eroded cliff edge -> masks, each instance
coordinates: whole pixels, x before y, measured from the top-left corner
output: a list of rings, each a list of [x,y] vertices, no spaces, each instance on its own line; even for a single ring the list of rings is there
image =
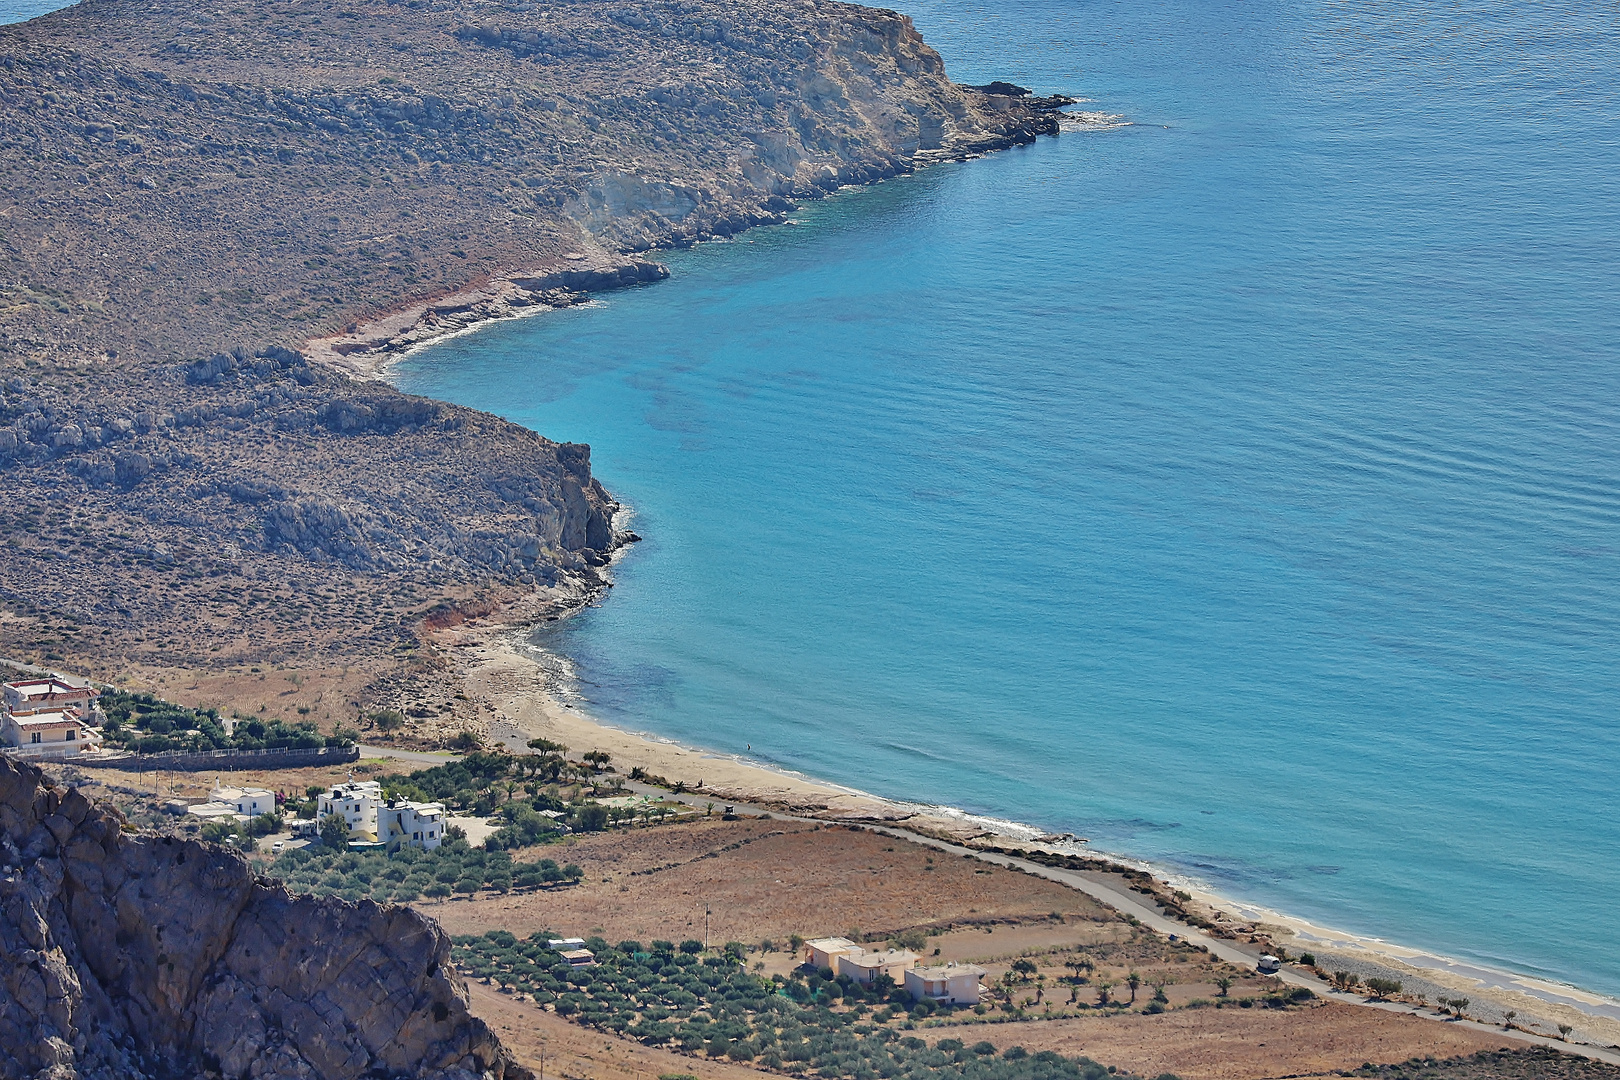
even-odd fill
[[[343,367],[375,343],[349,329],[403,308],[453,320],[469,295],[500,285],[520,303],[568,303],[583,288],[654,281],[665,272],[644,253],[783,218],[799,200],[936,161],[1009,146],[1055,130],[1054,102],[1006,86],[960,87],[903,15],[823,0],[653,0],[632,4],[520,0],[201,3],[170,0],[90,0],[0,34],[0,468],[18,513],[0,517],[0,651],[113,678],[287,664],[392,666],[421,654],[414,622],[438,603],[490,604],[489,591],[550,590],[540,610],[557,611],[589,594],[613,546],[613,500],[589,474],[588,448],[557,445],[497,419],[349,379]],[[339,338],[323,365],[305,345]],[[344,709],[364,707],[366,694],[348,692]]]
[[[291,896],[282,888],[255,877],[240,854],[218,846],[126,831],[118,811],[89,803],[77,790],[53,787],[36,768],[0,757],[0,1075],[8,1078],[275,1077],[334,1080],[366,1076],[530,1080],[530,1071],[514,1064],[482,1021],[468,1014],[465,986],[451,968],[449,941],[437,925],[408,908]]]

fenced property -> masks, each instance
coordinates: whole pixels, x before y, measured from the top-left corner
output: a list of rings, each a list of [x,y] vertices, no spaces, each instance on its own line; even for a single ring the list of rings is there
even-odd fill
[[[360,753],[358,744],[344,747],[276,748],[252,750],[225,749],[190,753],[121,754],[103,753],[76,755],[70,763],[80,767],[112,768],[128,771],[233,771],[307,767],[347,763],[358,760]]]

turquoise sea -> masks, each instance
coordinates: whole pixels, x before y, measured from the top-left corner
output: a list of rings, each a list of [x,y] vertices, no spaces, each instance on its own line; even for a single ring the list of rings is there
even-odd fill
[[[493,327],[413,356],[396,370],[401,387],[499,412],[554,438],[583,441],[645,540],[618,566],[618,586],[602,605],[539,639],[574,660],[587,707],[605,721],[914,800],[1068,830],[1274,909],[1472,961],[1620,994],[1620,943],[1609,932],[1620,884],[1620,103],[1620,14],[1611,3],[1386,2],[1255,4],[928,0],[909,9],[959,81],[999,79],[1085,97],[1134,126],[1053,140],[840,195],[746,238],[672,255],[673,279],[580,309]]]
[[[1620,331],[1620,16],[1612,3],[1380,2],[1257,4],[927,0],[910,11],[959,81],[1008,80],[1083,97],[1132,121],[837,195],[782,226],[670,256],[673,279],[579,309],[491,328],[414,355],[396,370],[401,387],[501,413],[552,437],[591,443],[597,475],[630,506],[644,541],[623,562],[608,600],[538,640],[574,660],[587,708],[608,722],[913,800],[1067,830],[1275,909],[1460,958],[1620,994],[1620,944],[1609,931],[1620,884]]]
[[[1266,3],[921,0],[906,5],[959,81],[1000,79],[1088,98],[1132,127],[1076,133],[810,204],[790,224],[669,256],[670,281],[451,341],[408,358],[395,372],[401,387],[497,412],[553,437],[591,443],[596,470],[646,538],[617,567],[618,586],[601,605],[538,639],[573,660],[589,710],[608,722],[909,799],[1072,831],[1256,903],[1449,955],[1620,995],[1620,944],[1610,932],[1620,881],[1620,81],[1620,9],[1604,1],[1510,4],[1482,0]]]

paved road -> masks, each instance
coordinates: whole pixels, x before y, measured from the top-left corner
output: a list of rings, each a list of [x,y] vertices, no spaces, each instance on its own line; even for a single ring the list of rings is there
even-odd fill
[[[24,675],[62,678],[71,681],[77,681],[90,682],[90,680],[80,680],[76,677],[67,675],[61,672],[15,660],[0,657],[0,665],[15,669]]]
[[[1254,970],[1262,950],[1257,946],[1216,937],[1167,916],[1155,904],[1117,883],[1111,875],[1058,869],[1014,857],[994,854],[927,837],[895,827],[867,822],[846,822],[865,829],[926,846],[960,857],[968,856],[1062,883],[1139,920],[1142,924],[1166,936],[1174,935],[1204,948],[1219,959]],[[1302,969],[1286,967],[1275,976],[1288,985],[1305,987],[1324,998],[1357,1006],[1410,1015],[1464,1027],[1613,1064],[1620,1064],[1620,1052],[1584,1044],[1574,1044],[1517,1030],[1507,1031],[1494,1025],[1445,1017],[1407,1004],[1371,1001],[1358,994],[1340,992]],[[626,782],[626,788],[640,794],[652,795],[702,808],[712,803],[718,809],[731,805],[735,810],[778,820],[827,825],[827,821],[776,812],[757,806],[730,802],[695,791],[677,795],[639,783]]]
[[[1144,925],[1166,936],[1174,935],[1207,949],[1215,957],[1245,968],[1254,968],[1261,953],[1260,947],[1216,937],[1166,916],[1154,903],[1118,884],[1110,875],[1053,868],[1011,856],[998,855],[923,836],[899,828],[868,822],[847,822],[855,826],[933,848],[959,857],[968,856],[1021,871],[1066,885],[1140,921]],[[1573,1044],[1516,1030],[1510,1031],[1475,1021],[1449,1018],[1405,1004],[1371,1001],[1362,996],[1333,990],[1328,984],[1298,968],[1285,968],[1275,976],[1288,985],[1305,987],[1329,1000],[1455,1024],[1531,1044],[1546,1046],[1595,1060],[1620,1065],[1620,1052],[1582,1044]],[[677,794],[637,782],[623,781],[626,791],[706,809],[711,804],[718,809],[728,806],[745,813],[777,820],[826,825],[827,821],[777,812],[756,805],[730,802],[699,791]],[[458,759],[457,755],[408,751],[361,745],[361,758],[392,759],[432,766]]]

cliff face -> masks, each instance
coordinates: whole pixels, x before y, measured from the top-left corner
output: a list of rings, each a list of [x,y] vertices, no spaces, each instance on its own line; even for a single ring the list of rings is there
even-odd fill
[[[125,832],[117,811],[92,805],[75,790],[49,787],[36,769],[0,757],[0,1075],[7,1078],[266,1077],[335,1080],[368,1076],[530,1080],[529,1071],[513,1064],[483,1023],[467,1013],[465,988],[449,966],[449,941],[436,925],[406,908],[298,897],[257,880],[237,853],[209,845]]]

